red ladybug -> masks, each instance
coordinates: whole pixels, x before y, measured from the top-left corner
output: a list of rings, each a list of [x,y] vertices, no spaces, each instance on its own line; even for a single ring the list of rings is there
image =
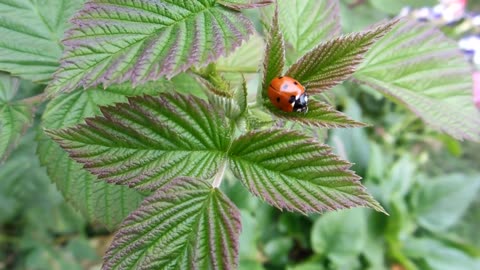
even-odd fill
[[[268,90],[268,95],[271,102],[278,108],[283,111],[288,112],[306,112],[308,109],[307,105],[308,99],[308,95],[305,93],[305,89],[299,82],[292,78],[287,76],[279,77],[273,79],[270,84]]]

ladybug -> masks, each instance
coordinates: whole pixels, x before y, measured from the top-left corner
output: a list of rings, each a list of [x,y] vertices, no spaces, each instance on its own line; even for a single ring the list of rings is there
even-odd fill
[[[292,78],[287,76],[273,78],[271,82],[268,89],[268,95],[271,102],[278,108],[283,111],[288,112],[306,112],[308,109],[307,104],[308,100],[308,96],[305,92],[305,89],[299,82]]]

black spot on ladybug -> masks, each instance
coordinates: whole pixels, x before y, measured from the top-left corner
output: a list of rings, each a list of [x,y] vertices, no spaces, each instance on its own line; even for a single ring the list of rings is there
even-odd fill
[[[284,76],[280,76],[279,78],[278,76],[278,79],[282,79],[283,77]]]
[[[296,81],[293,83],[296,85],[298,85],[298,82]]]
[[[280,102],[280,98],[278,96],[276,100],[278,101],[276,102]]]
[[[288,89],[288,84],[284,84],[282,87],[283,90],[284,88],[284,90]]]
[[[295,97],[293,94],[289,99],[289,103],[293,103],[295,101]]]

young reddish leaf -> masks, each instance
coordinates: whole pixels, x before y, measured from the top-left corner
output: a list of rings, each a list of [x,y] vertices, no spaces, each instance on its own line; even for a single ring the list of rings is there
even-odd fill
[[[144,201],[141,206],[128,217],[122,224],[106,254],[103,270],[121,269],[219,269],[232,270],[238,267],[238,256],[239,236],[241,228],[240,213],[233,203],[220,191],[203,180],[190,178],[177,178],[169,184],[160,189]]]
[[[267,92],[268,86],[273,79],[278,76],[282,75],[283,70],[285,63],[285,47],[283,35],[279,27],[278,16],[278,8],[276,8],[275,13],[273,17],[272,23],[266,46],[265,54],[264,63],[262,90],[262,99],[268,99]]]
[[[402,20],[389,34],[375,44],[365,57],[365,61],[354,76],[357,81],[368,85],[395,101],[407,107],[435,129],[442,131],[460,140],[465,139],[476,141],[480,141],[480,113],[472,100],[472,88],[473,90],[471,67],[459,50],[457,44],[443,35],[435,26],[411,20]]]
[[[183,1],[169,0],[159,0],[155,1],[145,0],[130,1],[122,0],[90,0],[72,20],[73,26],[67,33],[64,41],[65,51],[59,70],[55,73],[53,82],[49,86],[49,92],[69,91],[82,87],[89,87],[101,84],[105,86],[130,80],[135,84],[157,79],[164,75],[169,78],[187,69],[193,65],[205,65],[235,49],[254,31],[251,22],[240,13],[222,7],[214,0]]]
[[[265,200],[270,204],[278,208],[304,213],[319,212],[362,206],[370,207],[379,211],[384,211],[382,207],[369,195],[359,181],[360,177],[349,170],[351,164],[332,154],[330,148],[301,133],[299,132],[275,130],[254,131],[242,136],[234,141],[229,151],[230,167],[237,178],[255,195]]]
[[[239,11],[243,9],[260,8],[271,4],[275,1],[273,0],[223,0],[219,1],[220,4],[225,6]]]
[[[231,129],[223,114],[215,110],[213,106],[198,98],[171,93],[161,95],[160,97],[144,96],[129,98],[129,102],[101,108],[103,116],[88,118],[85,124],[61,130],[47,130],[47,133],[67,151],[73,159],[83,164],[86,169],[107,182],[126,185],[142,190],[156,189],[166,184],[178,176],[191,176],[206,179],[214,175],[223,159],[227,148],[230,143]]]
[[[282,111],[275,107],[272,103],[267,101],[265,105],[270,111],[278,117],[288,120],[299,122],[306,124],[313,127],[336,128],[361,127],[365,127],[366,124],[354,120],[350,118],[346,115],[336,110],[328,104],[312,99],[308,100],[308,112],[304,113],[298,113],[286,112]]]
[[[354,72],[357,66],[362,62],[364,55],[373,43],[384,35],[396,24],[397,19],[389,22],[382,24],[375,28],[362,32],[339,37],[319,45],[301,58],[287,71],[287,75],[296,79],[304,85],[309,93],[319,93],[329,89],[334,86],[350,77]]]

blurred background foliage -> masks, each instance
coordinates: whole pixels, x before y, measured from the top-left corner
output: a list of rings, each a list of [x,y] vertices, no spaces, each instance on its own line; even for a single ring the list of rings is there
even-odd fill
[[[460,142],[432,130],[406,109],[396,105],[370,89],[348,82],[339,86],[326,98],[353,118],[371,124],[368,128],[356,129],[318,130],[313,131],[336,149],[337,153],[354,163],[354,170],[363,177],[363,181],[373,195],[389,211],[390,217],[365,208],[307,216],[279,211],[251,196],[233,177],[228,175],[222,187],[241,210],[243,227],[240,249],[240,270],[271,269],[306,270],[348,269],[391,270],[413,269],[438,270],[469,270],[480,269],[480,147],[478,143]],[[35,153],[38,124],[43,108],[36,110],[37,119],[18,146],[0,167],[0,269],[100,269],[102,256],[112,236],[104,227],[84,219],[66,203],[41,166]],[[341,0],[341,16],[344,32],[358,31],[376,22],[396,15],[406,6],[419,7],[435,5],[436,0]],[[42,93],[42,87],[21,81],[18,99]],[[177,88],[190,92],[197,89],[197,96],[202,93],[194,83],[178,78],[175,82]],[[259,50],[240,50],[244,60],[259,61],[262,46],[256,46]],[[253,97],[259,76],[246,75]],[[469,2],[469,11],[480,12],[480,0]],[[239,77],[226,74],[234,82]],[[230,60],[225,59],[220,61],[219,67]],[[258,16],[255,11],[250,11],[252,17]],[[242,63],[230,62],[230,66]]]

